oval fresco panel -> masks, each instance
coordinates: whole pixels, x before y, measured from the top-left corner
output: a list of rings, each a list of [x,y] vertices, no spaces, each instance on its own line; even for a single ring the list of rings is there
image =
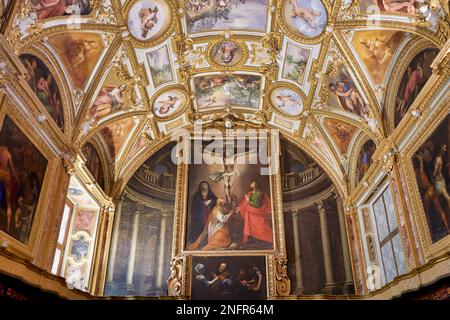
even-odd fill
[[[323,3],[319,0],[289,0],[284,2],[284,5],[282,9],[282,15],[284,20],[290,28],[301,36],[312,38],[319,36],[325,29],[327,22],[327,11]]]
[[[148,41],[160,37],[163,33],[167,31],[170,26],[172,19],[170,12],[171,12],[169,5],[165,2],[161,0],[141,0],[134,4],[131,8],[128,14],[128,29],[133,37],[140,41]]]
[[[271,93],[270,98],[272,105],[280,112],[292,116],[297,116],[302,113],[304,108],[301,96],[293,90],[285,87],[275,88]]]
[[[224,66],[232,66],[237,64],[241,61],[243,57],[243,53],[241,49],[238,44],[232,41],[224,41],[216,44],[212,47],[211,52],[211,58],[213,62],[219,65]]]
[[[185,106],[187,101],[187,97],[185,93],[180,89],[172,89],[167,91],[166,91],[158,96],[154,101],[153,106],[153,111],[156,116],[161,118],[165,118],[170,116],[174,114],[179,110]]]

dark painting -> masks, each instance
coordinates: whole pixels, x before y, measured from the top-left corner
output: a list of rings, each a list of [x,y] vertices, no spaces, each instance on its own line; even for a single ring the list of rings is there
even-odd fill
[[[263,300],[267,298],[266,285],[266,277],[265,258],[261,256],[229,256],[225,257],[193,257],[192,264],[192,288],[191,297],[195,300]]]
[[[426,49],[415,56],[408,66],[406,71],[403,76],[397,95],[395,105],[395,125],[397,126],[403,118],[412,104],[431,75],[432,73],[431,64],[435,58],[439,50],[431,48],[432,49]]]
[[[359,155],[356,167],[356,176],[355,181],[357,185],[363,178],[365,174],[368,170],[373,161],[372,157],[376,149],[376,147],[373,141],[369,139],[364,145]]]
[[[47,166],[47,160],[37,149],[32,143],[20,130],[9,117],[6,117],[0,132],[0,229],[17,239],[23,243],[27,243],[28,241],[42,186]]]
[[[83,146],[82,151],[86,158],[86,166],[97,182],[103,190],[105,190],[105,186],[104,173],[100,157],[97,151],[94,146],[90,143],[87,143]]]
[[[54,77],[44,63],[40,59],[33,55],[29,54],[23,54],[19,56],[27,70],[26,79],[31,88],[36,94],[38,98],[47,110],[58,126],[62,129],[64,128],[64,117],[60,92]]]
[[[417,181],[423,206],[430,230],[432,241],[435,242],[446,236],[450,233],[450,197],[447,183],[450,178],[450,160],[448,156],[448,148],[450,141],[450,125],[449,120],[450,116],[448,116],[428,140],[420,147],[413,157],[413,162]]]
[[[213,152],[209,155],[201,150],[192,150],[193,154],[204,154],[203,164],[189,164],[188,185],[188,203],[187,250],[194,251],[242,250],[273,250],[272,207],[270,196],[270,180],[268,175],[261,174],[263,166],[260,162],[257,150],[249,146],[248,141],[245,149],[239,152],[235,146],[238,144],[233,141],[234,147],[230,148],[225,147],[221,154]],[[208,142],[204,142],[199,148],[206,148]]]

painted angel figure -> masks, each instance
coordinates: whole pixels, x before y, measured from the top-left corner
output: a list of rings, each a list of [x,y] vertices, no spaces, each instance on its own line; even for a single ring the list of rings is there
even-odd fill
[[[301,19],[305,21],[309,24],[311,28],[316,29],[318,28],[318,24],[317,19],[321,16],[321,12],[299,6],[296,1],[290,0],[289,1],[289,3],[292,7],[292,17]]]
[[[114,111],[121,109],[124,103],[123,96],[128,87],[125,83],[120,86],[107,86],[103,88],[99,93],[95,100],[92,108],[90,114],[89,121],[91,125],[95,124],[103,117]]]
[[[223,170],[218,171],[208,177],[212,181],[216,182],[223,181],[224,185],[224,189],[226,197],[227,203],[231,203],[233,194],[233,178],[240,175],[239,171],[236,167],[236,164],[247,163],[244,161],[249,161],[249,163],[256,163],[257,154],[255,150],[251,150],[247,152],[238,153],[234,154],[234,151],[226,150],[223,155],[217,153],[211,152],[205,152],[203,156],[205,160],[208,163],[220,164],[223,165]]]
[[[154,27],[158,22],[158,16],[157,18],[158,11],[158,7],[155,6],[153,9],[149,8],[142,8],[139,13],[139,16],[141,20],[142,37],[147,39],[148,34]]]
[[[292,95],[286,94],[280,94],[276,96],[277,102],[277,107],[281,108],[289,106],[294,106],[296,105],[301,106],[301,105]]]
[[[171,109],[176,108],[176,105],[179,100],[180,102],[180,98],[176,96],[168,96],[167,99],[159,101],[157,102],[161,105],[158,112],[162,115],[167,114],[170,110]]]

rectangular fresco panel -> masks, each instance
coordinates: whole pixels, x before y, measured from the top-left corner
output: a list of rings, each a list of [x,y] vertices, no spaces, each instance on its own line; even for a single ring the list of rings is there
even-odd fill
[[[282,76],[283,78],[291,80],[300,84],[302,84],[304,80],[306,68],[310,55],[310,50],[293,45],[288,43],[285,56]]]
[[[189,33],[206,32],[216,30],[245,30],[261,32],[265,32],[267,21],[267,0],[248,0],[244,1],[240,0],[190,0],[186,2],[186,10],[187,28]]]
[[[413,157],[413,162],[420,196],[430,232],[432,242],[435,242],[449,235],[450,231],[450,198],[448,190],[448,182],[450,178],[450,160],[448,156],[448,146],[450,142],[450,130],[449,115],[446,118],[435,131],[432,135],[417,151]]]
[[[39,199],[47,165],[47,160],[9,117],[5,117],[0,133],[0,230],[7,233],[13,237],[26,244],[29,238],[35,213],[38,206]]]
[[[215,75],[198,77],[193,80],[196,96],[197,106],[199,110],[211,109],[214,108],[222,108],[227,106],[257,109],[259,107],[262,79],[260,76],[239,74],[240,75]]]
[[[154,88],[156,88],[163,84],[167,83],[173,80],[173,76],[169,57],[167,49],[167,45],[157,50],[147,53],[147,58]]]
[[[197,300],[263,300],[267,298],[265,257],[261,256],[228,256],[224,257],[193,257],[192,264],[192,287],[191,298]]]
[[[186,248],[190,251],[245,250],[273,250],[272,206],[270,195],[270,176],[261,174],[263,167],[258,156],[258,151],[247,143],[245,152],[232,147],[234,151],[227,150],[223,152],[214,151],[208,154],[204,149],[209,145],[204,142],[199,149],[193,149],[193,154],[203,154],[205,160],[200,164],[190,164],[188,171],[187,244]],[[216,164],[205,164],[214,162]],[[261,146],[259,152],[262,152]]]

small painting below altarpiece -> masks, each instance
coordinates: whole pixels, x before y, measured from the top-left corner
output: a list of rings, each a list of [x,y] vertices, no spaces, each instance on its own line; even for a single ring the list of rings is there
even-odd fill
[[[213,148],[211,141],[194,140],[191,144],[193,158],[188,167],[187,216],[186,249],[190,251],[231,251],[274,250],[273,206],[271,177],[267,159],[269,153],[267,139],[233,139],[216,141]]]
[[[191,297],[194,300],[263,300],[267,298],[267,286],[265,256],[221,256],[199,257],[195,256],[192,258]]]

